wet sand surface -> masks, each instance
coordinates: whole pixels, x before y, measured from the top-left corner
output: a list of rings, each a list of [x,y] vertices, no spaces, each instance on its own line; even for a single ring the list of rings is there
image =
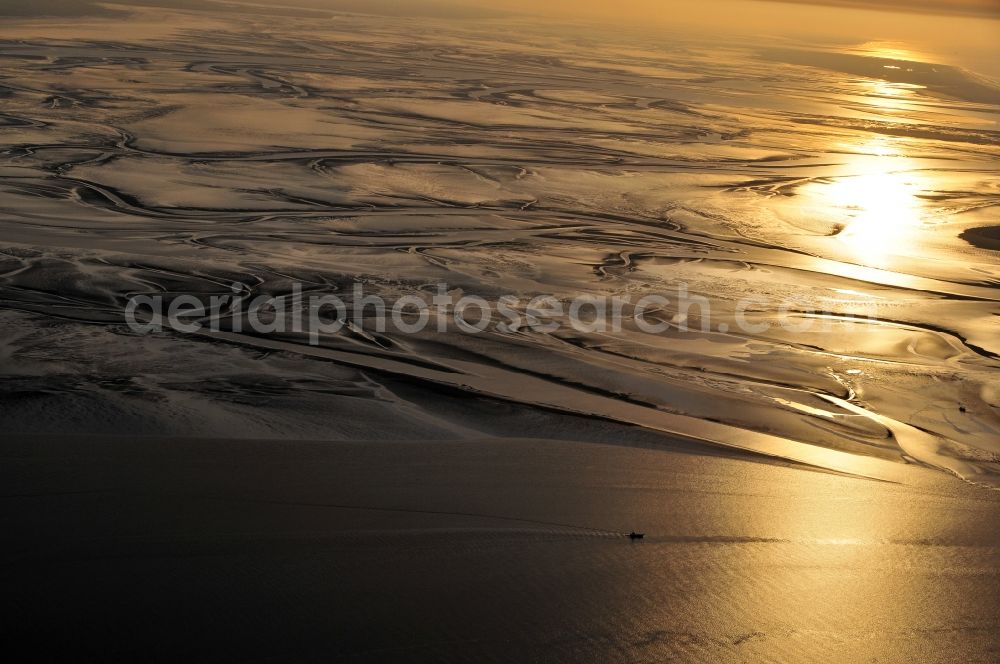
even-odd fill
[[[1000,576],[996,522],[998,496],[931,471],[911,468],[903,484],[868,480],[771,463],[683,452],[545,440],[484,439],[455,443],[352,443],[47,437],[6,440],[0,466],[2,570],[8,633],[23,635],[38,651],[155,661],[550,661],[987,662],[998,655]],[[632,529],[645,531],[645,539],[632,542],[626,535]]]
[[[440,439],[505,435],[503,420],[479,410],[481,401],[602,419],[864,475],[891,478],[873,466],[923,463],[988,487],[999,484],[998,255],[992,246],[998,198],[997,88],[989,80],[953,65],[913,60],[876,45],[830,48],[614,37],[574,28],[547,32],[511,18],[470,21],[338,15],[326,18],[139,8],[122,32],[119,18],[10,19],[0,30],[0,232],[1,427],[6,431],[351,440]],[[441,282],[454,294],[519,297],[518,312],[537,294],[568,301],[581,294],[630,298],[622,330],[575,330],[558,314],[551,335],[522,324],[477,335],[437,332],[437,319],[421,334],[379,333],[371,319],[310,344],[292,332],[258,336],[235,330],[236,317],[214,310],[201,321],[221,325],[220,334],[137,334],[122,324],[129,296],[230,296],[233,283],[297,306],[293,282],[310,295],[335,294],[351,304],[354,283],[389,301],[415,293],[430,297]],[[670,299],[646,317],[667,330],[647,335],[629,317],[636,300],[652,293]],[[594,438],[567,417],[562,438]],[[679,287],[711,306],[681,306]]]

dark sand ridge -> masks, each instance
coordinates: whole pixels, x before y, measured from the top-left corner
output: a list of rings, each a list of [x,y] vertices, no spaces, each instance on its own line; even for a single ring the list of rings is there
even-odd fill
[[[785,49],[771,49],[764,52],[765,57],[781,62],[792,63],[825,68],[895,82],[925,87],[931,92],[962,100],[995,105],[1000,103],[1000,90],[995,83],[955,67],[938,63],[913,61],[895,58],[824,51]]]
[[[1000,226],[974,228],[963,231],[960,237],[974,245],[983,249],[987,249],[996,251],[1000,251]]]

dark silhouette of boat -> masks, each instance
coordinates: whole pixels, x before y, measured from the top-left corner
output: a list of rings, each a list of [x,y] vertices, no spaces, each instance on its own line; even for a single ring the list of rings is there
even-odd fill
[[[641,533],[633,531],[629,533],[629,538],[633,540],[643,539],[644,537],[644,533]]]

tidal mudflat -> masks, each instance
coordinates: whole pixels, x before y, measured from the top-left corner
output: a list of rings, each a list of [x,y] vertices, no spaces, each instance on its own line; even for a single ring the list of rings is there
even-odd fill
[[[341,655],[457,653],[548,654],[571,662],[590,646],[603,657],[763,657],[778,661],[856,657],[988,659],[996,653],[997,493],[1000,482],[1000,129],[1000,86],[950,59],[878,43],[784,43],[549,26],[502,14],[460,19],[257,9],[206,11],[104,5],[68,16],[4,18],[0,37],[0,431],[12,439],[3,520],[11,525],[11,571],[34,559],[32,588],[84,569],[74,601],[81,606],[106,561],[126,557],[135,567],[109,587],[153,573],[199,585],[203,609],[234,590],[205,584],[247,583],[247,606],[290,605],[315,582],[333,594],[337,575],[316,582],[327,563],[360,570],[348,597],[368,596],[353,614],[310,594],[315,624],[302,610],[271,634],[290,639],[345,615]],[[132,299],[266,295],[297,309],[307,296],[335,296],[351,305],[358,288],[387,302],[447,294],[507,302],[520,321],[466,334],[432,309],[422,328],[380,327],[375,309],[317,339],[283,327],[257,334],[230,310],[205,311],[197,333],[135,331],[125,318]],[[395,623],[377,598],[418,596],[426,579],[446,585],[451,568],[476,592],[495,592],[506,616],[489,632],[463,623],[473,602],[459,587],[434,595],[445,625],[435,632],[413,603]],[[582,296],[621,303],[619,324],[573,324],[565,307],[530,316],[525,303],[543,295],[560,304]],[[299,490],[314,454],[344,496]],[[599,580],[576,596],[570,636],[549,623],[566,590]],[[671,632],[690,608],[679,595],[730,607]],[[284,592],[247,579],[294,559]],[[838,612],[872,600],[880,607],[876,621],[851,623]],[[514,612],[534,605],[541,630],[520,641],[503,637],[527,629]],[[401,459],[438,468],[412,485],[399,478]],[[820,607],[840,575],[851,576],[851,597]],[[157,458],[181,495],[181,499],[154,481]],[[639,549],[619,540],[632,527],[650,531]],[[644,315],[652,333],[634,317],[637,300],[661,297]],[[79,482],[61,474],[59,458],[83,465]],[[602,507],[596,497],[627,485],[622,502]],[[232,575],[204,561],[238,557],[249,542]],[[181,606],[181,591],[159,586],[148,591]],[[587,536],[543,524],[564,522],[605,534]],[[623,622],[597,629],[611,602]],[[52,528],[35,542],[28,533],[35,517]],[[184,463],[208,456],[209,480]],[[63,524],[75,508],[93,532]],[[236,470],[231,487],[220,449]],[[740,616],[766,616],[760,630]],[[556,560],[576,560],[561,577]]]
[[[124,32],[109,18],[13,20],[2,34],[2,308],[5,361],[1,425],[10,432],[69,431],[332,439],[441,438],[528,433],[482,410],[503,412],[513,403],[616,421],[847,469],[868,459],[925,464],[993,485],[1000,442],[996,248],[999,90],[968,71],[869,51],[599,40],[586,33],[543,32],[503,20],[465,22],[344,15],[329,19],[139,9]],[[138,336],[121,325],[129,296],[229,293],[232,283],[281,297],[292,284],[349,298],[353,283],[387,299],[433,291],[437,284],[478,296],[668,296],[654,317],[667,328],[657,335],[634,329],[582,331],[567,325],[545,334],[526,326],[480,334],[398,334],[348,326],[309,349],[292,336],[204,338],[167,334]],[[679,305],[678,284],[712,308]]]

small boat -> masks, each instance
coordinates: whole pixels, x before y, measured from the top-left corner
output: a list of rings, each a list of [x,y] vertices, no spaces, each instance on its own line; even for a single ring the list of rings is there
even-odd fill
[[[644,538],[644,533],[641,533],[633,531],[629,533],[629,538],[633,540],[642,539]]]

